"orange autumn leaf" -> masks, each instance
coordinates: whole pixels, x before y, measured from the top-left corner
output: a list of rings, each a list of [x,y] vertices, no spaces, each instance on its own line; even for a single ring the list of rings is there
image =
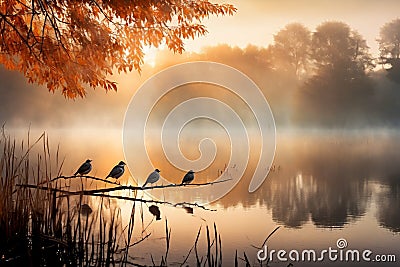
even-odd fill
[[[208,31],[200,22],[211,15],[232,15],[237,11],[235,7],[229,4],[216,4],[203,0],[141,0],[137,1],[87,0],[76,1],[66,0],[54,0],[50,1],[38,0],[2,0],[0,4],[0,61],[6,68],[22,72],[29,82],[46,85],[49,91],[61,90],[62,94],[68,98],[85,97],[85,87],[101,87],[107,90],[117,90],[117,84],[107,79],[114,71],[123,72],[135,70],[140,71],[144,56],[143,47],[149,45],[157,47],[162,43],[175,52],[181,53],[184,49],[184,39],[193,38],[203,35]]]

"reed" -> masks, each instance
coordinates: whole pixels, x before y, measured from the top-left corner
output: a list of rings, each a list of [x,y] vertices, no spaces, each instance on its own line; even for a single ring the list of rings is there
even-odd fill
[[[59,158],[59,147],[54,156],[50,151],[48,137],[44,133],[31,144],[29,131],[27,141],[19,144],[6,133],[2,127],[0,139],[1,156],[0,161],[0,266],[108,266],[115,265],[118,247],[117,238],[122,233],[120,223],[121,215],[119,209],[104,209],[104,199],[100,197],[99,205],[95,214],[84,214],[83,209],[88,197],[81,195],[60,198],[57,190],[62,190],[62,182],[52,183],[51,177],[60,175],[63,163]],[[39,187],[45,186],[46,190],[17,186],[20,184],[35,184]],[[33,155],[34,147],[38,148],[41,142],[41,148],[37,155]],[[131,232],[133,225],[133,217],[131,225]],[[51,162],[55,162],[54,167]]]

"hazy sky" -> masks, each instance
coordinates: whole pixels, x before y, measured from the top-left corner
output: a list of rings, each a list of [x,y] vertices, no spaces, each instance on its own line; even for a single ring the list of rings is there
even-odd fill
[[[186,50],[198,50],[205,45],[215,45],[221,43],[227,43],[244,47],[248,44],[254,44],[262,46],[266,46],[271,43],[275,34],[288,23],[295,22],[301,22],[313,31],[317,25],[325,21],[332,21],[330,20],[342,21],[350,25],[354,29],[358,30],[367,40],[368,44],[371,48],[374,55],[378,52],[377,42],[375,41],[379,34],[380,27],[385,23],[399,17],[400,3],[398,0],[338,0],[336,1],[328,0],[220,0],[212,2],[225,2],[234,4],[238,9],[236,15],[229,17],[212,17],[206,22],[209,32],[206,36],[192,40],[186,42]]]

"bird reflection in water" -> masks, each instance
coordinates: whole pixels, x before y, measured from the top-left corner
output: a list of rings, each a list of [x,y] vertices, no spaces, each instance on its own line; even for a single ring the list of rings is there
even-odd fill
[[[92,212],[93,211],[91,207],[87,204],[82,204],[80,208],[80,212],[82,215],[89,216]]]
[[[185,206],[183,207],[188,214],[193,214],[193,208],[188,206]]]
[[[149,212],[154,216],[156,217],[156,220],[161,220],[160,212],[159,207],[155,205],[151,205],[149,208]]]

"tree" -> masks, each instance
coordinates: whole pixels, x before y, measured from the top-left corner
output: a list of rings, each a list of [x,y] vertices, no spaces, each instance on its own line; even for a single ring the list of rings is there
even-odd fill
[[[107,79],[114,71],[123,72],[135,70],[139,71],[143,62],[143,46],[158,46],[163,43],[171,50],[179,53],[184,50],[183,40],[203,35],[207,32],[206,27],[200,22],[211,15],[232,15],[237,9],[230,4],[214,4],[204,0],[199,1],[185,0],[142,0],[134,1],[80,0],[5,0],[0,2],[0,63],[5,65],[9,69],[20,71],[27,77],[29,82],[35,82],[39,84],[45,84],[50,91],[61,89],[63,95],[70,98],[81,97],[85,96],[85,85],[93,88],[101,87],[107,90],[117,90],[116,83]]]
[[[312,59],[313,59],[317,69],[317,73],[331,73],[341,79],[353,79],[364,75],[366,70],[373,68],[372,58],[369,52],[369,48],[366,43],[366,40],[356,31],[351,29],[347,24],[340,22],[326,22],[318,26],[312,37]]]
[[[385,65],[387,64],[391,66],[388,69],[389,73],[388,77],[395,81],[400,82],[400,19],[396,19],[384,24],[380,31],[380,37],[378,40],[380,51],[380,64]]]
[[[386,58],[399,59],[400,57],[400,19],[396,19],[383,25],[383,26],[380,30],[380,38],[378,39],[380,51],[380,55],[382,58]]]
[[[345,126],[351,125],[360,120],[356,118],[365,117],[365,112],[372,102],[373,87],[371,80],[367,75],[367,71],[373,68],[372,58],[365,40],[360,34],[350,28],[347,24],[340,22],[325,22],[318,26],[312,36],[312,49],[311,58],[315,67],[315,74],[305,82],[296,98],[299,104],[297,109],[302,111],[297,113],[296,115],[300,121],[316,123],[328,126],[336,125]]]
[[[306,72],[309,64],[310,49],[311,41],[311,33],[306,27],[299,23],[292,23],[287,25],[274,36],[274,43],[272,47],[272,52],[273,52],[275,61],[282,67],[286,70],[294,73],[298,78],[302,73]]]

